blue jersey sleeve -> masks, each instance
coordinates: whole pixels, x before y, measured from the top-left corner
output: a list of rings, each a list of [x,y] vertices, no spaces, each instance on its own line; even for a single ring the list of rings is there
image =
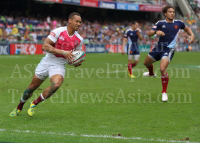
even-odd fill
[[[181,20],[180,22],[180,29],[185,29],[186,26],[185,25]]]
[[[152,30],[154,30],[155,31],[160,29],[160,22],[159,21],[153,26]]]

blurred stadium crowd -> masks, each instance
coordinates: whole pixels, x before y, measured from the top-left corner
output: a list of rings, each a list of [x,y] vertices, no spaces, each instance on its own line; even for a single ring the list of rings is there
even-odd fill
[[[26,41],[43,42],[48,35],[49,35],[50,31],[58,27],[67,25],[67,21],[59,19],[52,18],[49,16],[43,20],[39,20],[34,18],[19,17],[7,16],[0,16],[0,41],[6,41],[13,42]],[[121,44],[123,35],[126,30],[130,28],[131,24],[131,21],[117,22],[100,22],[98,21],[92,22],[85,20],[82,24],[79,30],[80,35],[84,38],[84,44],[95,43],[104,43]],[[153,44],[158,41],[158,37],[154,37],[148,38],[147,33],[152,27],[155,24],[148,21],[139,20],[138,22],[142,31],[143,39],[141,44]],[[200,26],[196,25],[197,21],[192,19],[193,18],[189,16],[185,16],[182,20],[191,28],[196,31],[200,33]],[[181,44],[187,44],[187,34],[182,31],[179,32],[178,42]],[[199,40],[195,42],[199,44]]]

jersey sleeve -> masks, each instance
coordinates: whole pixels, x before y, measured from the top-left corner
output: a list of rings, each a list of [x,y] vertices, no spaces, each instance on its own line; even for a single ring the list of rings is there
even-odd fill
[[[186,26],[185,25],[181,20],[180,22],[180,29],[185,29]]]
[[[83,39],[77,47],[76,47],[75,51],[82,51]]]
[[[159,21],[152,27],[152,31],[153,29],[155,31],[160,29],[160,22]]]
[[[60,32],[59,28],[57,28],[52,31],[51,32],[49,36],[47,37],[54,42],[55,44],[60,34]]]

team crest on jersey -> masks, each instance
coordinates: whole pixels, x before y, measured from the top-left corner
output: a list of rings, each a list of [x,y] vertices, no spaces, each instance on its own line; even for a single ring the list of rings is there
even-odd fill
[[[64,36],[60,36],[59,39],[63,41],[65,40],[65,37]]]
[[[178,29],[178,26],[176,25],[175,24],[174,29]]]
[[[53,32],[51,32],[50,35],[53,35],[51,36],[56,37],[56,34]]]

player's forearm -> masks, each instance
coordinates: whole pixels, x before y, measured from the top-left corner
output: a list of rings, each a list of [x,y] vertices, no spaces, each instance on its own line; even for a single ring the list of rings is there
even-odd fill
[[[123,42],[122,45],[122,52],[124,52],[125,42]]]
[[[154,35],[156,33],[154,32],[156,31],[152,30],[147,33],[148,37],[150,37]]]
[[[48,52],[48,53],[57,54],[63,54],[64,51],[62,50],[57,49],[50,45],[51,44],[44,43],[44,46],[43,44],[42,50]]]
[[[142,38],[143,40],[141,33],[139,36],[140,41],[142,41]]]
[[[189,35],[194,37],[194,35],[191,29],[189,27],[186,31],[188,35]]]

